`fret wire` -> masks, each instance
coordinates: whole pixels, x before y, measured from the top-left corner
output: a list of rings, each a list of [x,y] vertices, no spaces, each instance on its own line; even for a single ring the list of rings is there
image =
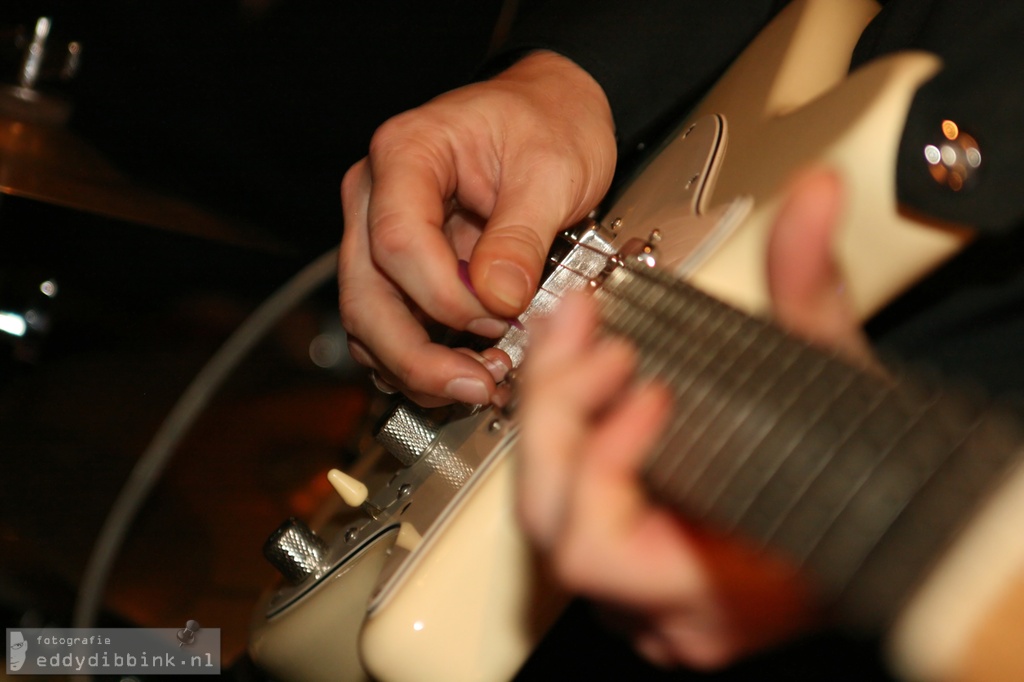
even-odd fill
[[[669,324],[695,326],[702,323],[707,314],[705,310],[694,307],[687,311],[685,317],[671,312],[667,315],[657,309],[665,302],[665,291],[642,285],[636,296],[624,296],[622,291],[606,285],[598,294],[601,300],[617,300],[617,308],[604,313],[606,327],[611,331],[631,338],[640,347],[645,350],[644,356],[652,361],[658,358],[672,359],[681,355],[678,350],[671,353],[669,349],[684,343],[690,344],[684,351],[691,353],[700,349],[681,334],[665,333],[664,328]],[[628,284],[648,284],[632,279]],[[660,365],[652,365],[653,369],[661,370],[665,362]]]
[[[686,441],[701,445],[684,475],[675,477],[681,495],[687,496],[695,501],[700,498],[699,488],[706,472],[716,461],[727,436],[717,437],[716,433],[718,424],[729,404],[731,390],[722,390],[722,384],[734,363],[739,362],[752,347],[753,337],[747,338],[735,350],[733,357],[721,357],[724,351],[734,344],[739,326],[722,324],[718,328],[721,337],[703,341],[714,360],[694,378],[694,382],[708,388],[696,397],[692,391],[680,392],[679,398],[696,403],[691,414],[698,422],[688,425],[689,432]],[[706,342],[712,340],[717,342],[712,344]]]
[[[674,464],[667,473],[657,467],[667,458],[658,456],[655,466],[648,468],[656,471],[658,479],[665,481],[682,498],[694,496],[694,489],[700,484],[700,476],[717,456],[717,452],[707,447],[707,439],[703,438],[710,421],[702,419],[695,424],[688,423],[695,412],[706,408],[706,392],[695,399],[692,384],[696,378],[713,378],[705,384],[710,388],[727,367],[711,371],[703,365],[698,371],[687,366],[686,371],[691,378],[679,393],[690,398],[686,406],[692,405],[694,409],[681,412],[672,422],[670,431],[659,442],[657,453],[668,455],[667,459]],[[725,326],[717,324],[713,334],[687,334],[683,324],[683,328],[668,336],[678,343],[688,343],[688,354],[702,353],[706,364],[712,361],[724,366],[719,349],[730,341],[721,337],[724,330],[731,328],[734,334],[738,325]],[[703,295],[690,293],[692,289],[683,286],[674,288],[674,309],[664,310],[665,316],[655,316],[654,319],[679,320],[680,316],[672,313],[681,306],[693,307],[694,298],[712,301]],[[749,337],[736,355],[737,359],[742,358],[765,325],[758,325],[758,331]],[[708,305],[719,305],[722,309],[717,321],[729,317],[740,319],[741,314],[714,301]],[[647,297],[646,289],[638,293],[626,288],[626,295],[635,300]],[[660,364],[679,359],[676,353],[668,353]],[[686,366],[686,362],[676,362],[675,371],[676,376]],[[682,296],[681,290],[691,295]],[[724,405],[719,400],[718,410]],[[663,293],[658,300],[667,298]]]
[[[805,446],[803,440],[811,430],[809,426],[821,418],[835,402],[837,391],[831,391],[828,400],[820,400],[811,405],[806,404],[806,393],[825,382],[829,365],[823,357],[813,365],[814,371],[801,378],[801,382],[792,389],[794,398],[785,411],[778,414],[774,427],[784,442],[782,446],[771,442],[772,438],[768,437],[769,444],[762,458],[770,465],[757,469],[761,476],[753,493],[749,495],[739,511],[737,526],[752,528],[757,538],[763,538],[777,522],[779,512],[776,498],[787,493],[782,487],[787,467]],[[799,422],[801,431],[799,435],[792,433],[792,425]]]
[[[595,294],[603,300],[615,294],[619,308],[610,309],[606,316],[606,324],[613,330],[641,341],[646,348],[656,351],[665,350],[660,356],[666,359],[660,366],[651,364],[651,370],[662,370],[665,363],[674,358],[681,364],[689,360],[691,355],[701,350],[699,345],[692,343],[682,334],[661,333],[657,334],[644,334],[636,330],[643,326],[649,331],[652,325],[665,326],[667,320],[683,321],[693,325],[704,324],[707,311],[699,307],[692,307],[683,320],[681,315],[651,315],[646,311],[637,308],[633,299],[623,297],[606,286]],[[650,300],[651,296],[646,289],[637,298]],[[663,344],[651,347],[651,336]],[[687,344],[681,350],[679,346],[683,344]],[[624,313],[619,309],[626,308]],[[659,294],[659,299],[664,297]]]
[[[643,315],[648,314],[648,310],[632,310],[621,318],[616,314],[619,310],[614,310],[610,316],[616,320],[616,324],[624,329],[630,337],[637,336],[642,340],[645,334],[660,326],[643,322]],[[811,374],[806,373],[802,374],[803,382],[792,393],[799,397],[807,386],[820,379],[819,375],[829,366],[829,361],[818,354],[812,353],[810,357],[817,360],[814,364],[818,371]],[[776,478],[785,467],[792,462],[792,452],[788,450],[782,460],[776,460],[776,465],[770,471],[769,475],[762,479],[758,494],[765,489],[770,489],[775,482]],[[846,378],[843,384],[834,386],[835,391],[827,402],[820,402],[815,405],[823,412],[835,403],[836,398],[844,393],[844,387],[852,380],[855,375],[852,370],[843,374]],[[820,535],[812,539],[809,547],[814,548],[819,546],[822,538],[827,537],[828,532],[832,529],[831,518],[829,523],[825,525],[825,531]],[[818,462],[821,467],[828,466],[833,458],[834,451],[826,452]],[[682,333],[676,333],[669,336],[676,341],[677,348],[684,338],[688,341],[693,337]],[[790,539],[790,546],[794,540],[806,540],[806,535],[789,533],[786,537]],[[711,337],[698,345],[703,345],[727,342],[717,337]],[[662,293],[658,297],[660,303],[648,307],[656,307],[665,308],[664,300],[670,297]],[[775,525],[771,527],[772,539],[783,524],[776,518]],[[802,559],[810,558],[806,544],[804,550],[795,558]],[[631,301],[627,298],[616,302],[617,307],[627,307]],[[843,579],[847,580],[856,570],[847,568],[843,573]],[[668,444],[671,448],[680,445],[678,438],[668,439]],[[869,410],[880,402],[877,393],[873,400],[869,402]],[[797,363],[797,359],[802,353],[790,354],[791,360],[790,364]],[[682,300],[680,296],[672,305],[685,305],[689,302]],[[643,296],[650,298],[645,288],[637,293],[637,297]],[[784,510],[786,519],[793,506],[788,506]],[[656,365],[664,365],[669,358],[664,358]],[[684,493],[682,497],[693,496],[692,488],[688,493]],[[737,462],[735,471],[743,466],[743,462]],[[748,530],[742,521],[738,526],[743,530]],[[848,429],[848,433],[856,429],[856,425],[851,425]],[[785,548],[791,550],[800,550],[795,546]],[[835,572],[836,567],[830,563],[829,568]],[[635,287],[627,291],[629,295],[633,294]],[[796,407],[797,401],[793,401],[791,409]],[[872,536],[872,544],[876,541],[877,536]],[[670,312],[668,319],[676,319]],[[679,424],[685,424],[686,420],[680,419]],[[692,461],[686,460],[685,464],[692,465]],[[706,445],[706,441],[701,441],[700,446]],[[622,318],[628,320],[628,324],[622,322]],[[800,495],[806,494],[806,486]],[[669,330],[679,332],[678,328]],[[637,318],[629,321],[630,316]],[[804,411],[804,417],[809,416]],[[608,291],[614,289],[609,286]],[[751,338],[757,338],[756,334]],[[758,536],[759,540],[764,536]],[[669,352],[668,356],[674,355]]]
[[[819,534],[810,541],[810,545],[802,549],[792,548],[795,557],[803,561],[808,561],[815,549],[819,546],[844,510],[843,502],[838,505],[828,505],[823,508],[806,499],[807,492],[816,486],[825,472],[838,467],[837,461],[845,455],[848,460],[850,450],[848,446],[855,436],[862,434],[865,426],[873,416],[880,413],[884,409],[891,409],[891,389],[884,387],[876,392],[873,399],[859,413],[843,412],[851,420],[839,438],[835,439],[824,456],[815,459],[811,466],[806,469],[809,476],[800,490],[794,491],[792,502],[787,509],[783,510],[775,526],[768,531],[767,540],[770,543],[795,523],[791,518],[801,505],[806,509],[808,505],[814,507],[822,527]],[[895,442],[900,438],[898,434],[886,434],[885,439],[890,445],[877,447],[873,454],[879,458],[886,458],[891,452]],[[801,537],[808,537],[805,532]],[[796,536],[790,532],[790,537]],[[827,507],[832,506],[831,512]]]
[[[813,490],[821,474],[832,461],[865,418],[865,414],[857,415],[844,414],[845,417],[852,417],[855,424],[851,424],[846,433],[846,437],[834,440],[826,449],[817,453],[813,460],[802,465],[793,465],[794,460],[799,460],[804,453],[797,442],[797,447],[790,451],[765,483],[765,488],[771,485],[772,480],[783,474],[783,470],[788,464],[790,468],[794,466],[808,474],[800,489],[786,489],[784,496],[784,505],[781,509],[773,507],[773,521],[758,534],[769,545],[776,540],[779,531],[802,501],[808,490]],[[831,390],[828,401],[820,404],[814,414],[805,413],[807,420],[807,431],[812,433],[815,424],[819,423],[823,415],[826,417],[858,377],[854,372],[847,372],[843,383]],[[793,554],[793,558],[801,562],[806,558],[796,547],[786,547]],[[822,364],[823,371],[827,368],[828,364]],[[789,534],[790,539],[797,537]]]
[[[871,544],[858,553],[858,559],[854,562],[848,559],[842,562],[829,562],[829,566],[836,565],[835,571],[842,565],[848,575],[842,577],[842,583],[848,582],[856,573],[867,559],[873,549],[879,545],[893,522],[912,500],[917,492],[926,486],[942,468],[943,464],[962,446],[979,421],[974,419],[964,430],[961,437],[949,447],[943,449],[944,454],[936,461],[926,462],[926,475],[911,489],[903,488],[903,499],[897,508],[893,508],[882,524],[875,518],[875,525],[879,525],[879,533],[873,533]],[[920,405],[909,422],[887,448],[880,448],[864,473],[852,488],[841,506],[828,520],[830,530],[844,514],[850,513],[851,504],[863,494],[870,481],[878,475],[881,467],[890,463],[892,453],[912,451],[905,441],[914,436],[914,430],[933,409],[943,394],[935,393],[927,403]],[[823,533],[804,553],[804,561],[810,561],[828,537],[828,533]],[[848,546],[852,538],[843,538],[842,542]],[[880,511],[880,507],[875,506],[875,512]]]
[[[730,509],[724,497],[731,489],[735,495],[735,480],[739,472],[760,447],[762,442],[774,425],[774,421],[762,419],[760,428],[744,432],[746,445],[742,449],[730,448],[731,457],[725,458],[722,453],[738,435],[736,431],[727,435],[715,456],[716,462],[719,466],[717,486],[714,479],[703,482],[710,487],[705,493],[705,501],[702,506],[705,510],[714,507]],[[765,400],[767,394],[775,385],[770,376],[781,374],[789,367],[795,358],[794,354],[785,354],[780,358],[776,352],[779,347],[780,335],[763,333],[765,328],[757,329],[756,338],[767,343],[761,348],[762,356],[758,363],[750,368],[743,382],[744,387],[754,383],[760,387],[734,417],[735,422],[746,423],[751,419],[759,401]],[[796,397],[790,393],[775,403],[781,408]],[[726,518],[724,514],[720,520],[732,528],[736,522],[736,518]],[[768,378],[758,374],[767,368],[770,374]],[[710,466],[701,478],[707,478],[712,470]],[[723,460],[726,467],[725,471],[720,471]],[[773,355],[771,364],[766,362]]]
[[[753,332],[733,320],[749,318],[662,271],[650,274],[636,265],[615,268],[594,293],[600,301],[604,333],[621,334],[638,345],[641,374],[661,378],[688,401],[673,417],[645,465],[643,479],[659,495],[687,514],[687,507],[702,507],[709,520],[722,529],[721,521],[759,541],[778,546],[821,577],[831,596],[868,623],[887,618],[893,606],[866,604],[862,595],[876,594],[899,545],[911,543],[916,547],[908,565],[897,564],[906,588],[956,526],[943,519],[941,529],[931,530],[928,510],[936,511],[937,490],[957,489],[959,472],[970,469],[972,460],[958,450],[965,441],[987,443],[991,436],[973,434],[977,420],[933,456],[928,452],[900,454],[902,448],[919,448],[923,416],[934,411],[935,392],[923,406],[913,394],[902,398],[890,383],[879,387],[858,378],[857,370],[784,336],[766,323],[754,322]],[[594,276],[592,261],[579,267],[560,263],[555,266],[589,282]],[[544,284],[549,296],[559,299],[567,291],[553,273]],[[786,402],[772,400],[766,417],[760,410],[769,391],[781,384]],[[888,412],[910,399],[913,418],[894,417]],[[840,424],[826,415],[851,397],[856,403],[843,411]],[[901,468],[909,466],[914,488],[899,488]],[[608,254],[578,243],[572,249],[588,249],[606,262]],[[949,418],[962,426],[962,413],[954,409]],[[972,491],[956,502],[962,506],[974,499]],[[820,387],[832,391],[817,400]],[[881,443],[871,441],[873,428]],[[727,404],[738,394],[738,405]]]
[[[798,401],[807,387],[819,380],[826,365],[817,356],[805,357],[800,348],[787,344],[780,347],[784,350],[779,360],[784,360],[775,376],[769,378],[777,387],[779,383],[788,382],[787,390],[781,393],[786,397],[777,403],[756,443],[751,443],[750,451],[753,458],[745,460],[746,467],[735,467],[729,483],[735,493],[727,497],[723,492],[722,498],[735,500],[729,508],[731,514],[722,519],[733,527],[751,522],[756,502],[763,500],[762,496],[799,442],[786,427],[794,422],[794,418],[801,409]],[[804,371],[794,375],[798,367]],[[761,537],[756,532],[753,537]]]
[[[677,391],[693,391],[693,384],[698,376],[715,358],[706,345],[694,339],[694,335],[686,333],[687,329],[704,327],[710,336],[723,323],[723,317],[719,316],[710,320],[711,327],[707,327],[712,310],[706,305],[691,306],[693,313],[680,314],[689,301],[683,301],[678,297],[667,297],[661,296],[656,306],[661,314],[644,316],[643,312],[632,311],[637,320],[636,325],[647,324],[646,320],[653,320],[664,327],[672,321],[682,328],[660,335],[669,341],[670,348],[664,355],[663,366],[670,361],[674,363],[672,371],[663,377]],[[659,439],[659,443],[680,439],[679,431],[685,427],[692,416],[692,409],[679,409],[667,432]],[[673,468],[684,475],[692,463],[685,455],[692,455],[691,451],[680,448],[682,455]],[[620,288],[632,299],[642,299],[645,291],[632,296],[633,291],[625,287]],[[680,374],[686,367],[686,376],[680,381]],[[691,405],[695,408],[702,402],[698,400]],[[690,363],[695,357],[699,364]],[[607,287],[602,291],[612,291]],[[620,293],[619,288],[615,288],[616,293]],[[691,290],[683,286],[684,291]]]
[[[727,465],[731,462],[738,466],[741,462],[735,462],[732,457],[735,447],[729,447],[737,432],[736,428],[723,428],[724,425],[741,423],[750,416],[758,396],[762,396],[772,385],[772,381],[761,381],[761,388],[750,389],[752,380],[765,378],[757,372],[762,366],[767,354],[777,347],[775,344],[763,345],[764,335],[761,328],[751,333],[747,330],[742,331],[746,338],[734,357],[728,360],[728,364],[714,381],[721,394],[717,399],[719,405],[715,413],[707,416],[708,422],[703,433],[694,434],[693,440],[703,454],[701,463],[688,476],[693,480],[685,489],[687,495],[691,497],[694,509],[703,515],[715,507],[716,492],[723,486],[728,486],[730,477],[719,471],[725,459]],[[733,339],[722,339],[715,345],[726,346]],[[737,405],[733,398],[737,393],[745,398]],[[720,481],[722,486],[715,486],[716,481]],[[778,368],[773,373],[778,375]]]
[[[636,316],[631,320],[627,319],[625,313],[632,312],[630,308],[630,302],[622,297],[620,292],[616,292],[613,287],[607,287],[595,293],[598,298],[607,300],[603,302],[605,322],[611,331],[620,333],[631,338],[637,335],[636,328],[642,321],[642,316]],[[659,370],[664,372],[664,365],[673,357],[679,358],[681,362],[686,362],[689,354],[697,350],[695,344],[680,350],[679,346],[682,342],[682,336],[677,334],[666,334],[659,335],[663,342],[655,347],[655,351],[664,350],[661,356],[665,358],[660,367],[652,362],[649,366],[644,368],[645,373],[651,373],[658,374]],[[667,316],[661,317],[655,316],[659,323],[673,317]],[[685,420],[685,414],[674,419],[672,423],[680,419]]]
[[[683,324],[676,334],[652,334],[652,330],[664,327],[661,320],[679,320],[676,310],[683,305],[693,309],[693,302],[682,296],[675,297],[665,315],[650,315],[650,309],[665,308],[665,302],[671,298],[662,286],[654,297],[648,292],[654,285],[646,280],[638,288],[635,273],[623,274],[622,296],[606,307],[610,328],[637,341],[644,349],[643,371],[665,377],[664,367],[670,362],[676,361],[674,376],[670,377],[678,386],[679,368],[688,363],[679,363],[679,343],[686,343],[686,355],[705,358],[699,369],[688,368],[687,391],[693,408],[682,413],[673,422],[672,432],[661,443],[679,452],[693,455],[677,459],[676,470],[668,472],[674,488],[681,497],[694,497],[707,472],[719,459],[723,448],[728,441],[728,435],[714,442],[706,435],[726,406],[725,399],[717,399],[708,410],[708,390],[700,391],[694,399],[693,384],[698,381],[709,387],[715,384],[734,362],[742,360],[761,336],[760,328],[753,334],[746,336],[732,358],[724,360],[720,353],[712,353],[731,343],[740,327],[722,322],[722,317],[715,320],[715,334],[687,334]],[[707,502],[701,506],[707,511],[714,507],[723,490],[729,489],[727,480],[714,491]],[[651,347],[651,337],[675,340],[675,352],[660,353],[665,343]],[[771,469],[758,490],[768,486],[776,473],[786,465],[785,456]],[[756,364],[739,382],[739,388],[755,374]],[[746,461],[745,457],[734,464],[732,474]],[[602,291],[611,293],[617,290],[615,286],[606,286]],[[630,308],[629,303],[641,303],[645,308]],[[805,385],[814,380],[814,375],[805,375]],[[695,423],[689,423],[695,413],[701,416]],[[757,446],[753,443],[747,454]],[[712,360],[720,366],[712,366]]]
[[[660,355],[661,363],[648,359],[646,371],[658,371],[669,362],[673,363],[671,372],[660,372],[673,387],[676,393],[694,395],[693,385],[700,376],[706,375],[708,366],[716,360],[714,350],[708,347],[707,339],[702,337],[712,338],[722,329],[723,317],[712,318],[710,329],[707,321],[711,314],[711,307],[680,298],[661,295],[658,305],[662,314],[654,317],[663,322],[662,328],[673,322],[677,328],[662,332],[660,336],[670,340],[672,348]],[[691,422],[694,411],[702,406],[703,400],[678,401],[677,412],[671,424],[672,428],[660,441],[680,446],[677,452],[696,457],[691,448],[684,448],[680,442],[684,437],[680,431],[688,427],[685,438],[696,439],[699,435]],[[677,461],[675,469],[683,476],[694,470],[694,463],[688,456]],[[648,358],[660,357],[649,352],[645,354]],[[705,333],[693,333],[694,329],[705,329]],[[696,364],[690,361],[695,357],[701,362]],[[711,383],[704,383],[705,388],[710,388]],[[699,314],[688,313],[695,309]],[[681,379],[680,375],[684,370],[686,374]],[[694,410],[686,409],[692,406]]]
[[[758,467],[738,470],[733,476],[733,484],[743,478],[747,478],[745,501],[735,506],[732,516],[736,518],[741,518],[755,499],[755,492],[759,492],[768,483],[775,466],[766,466],[779,459],[783,459],[789,453],[782,447],[777,447],[766,450],[760,450],[759,455]],[[801,383],[790,392],[792,399],[784,402],[782,406],[787,409],[781,414],[784,415],[795,406],[797,397],[805,385],[815,380],[820,373],[821,365],[816,364],[806,368],[806,372],[799,377]],[[798,356],[794,354],[784,354],[786,368],[792,366],[797,360]],[[766,436],[776,432],[778,424],[781,419],[777,417],[771,423]],[[694,443],[689,447],[699,447],[701,443]],[[758,478],[749,481],[754,475]],[[777,375],[774,380],[779,380]]]
[[[961,408],[940,404],[938,408],[945,414],[933,415],[936,420],[955,423],[961,427],[956,445],[944,451],[939,462],[928,462],[928,475],[895,520],[883,529],[880,540],[864,555],[839,596],[839,606],[852,622],[877,623],[893,617],[919,579],[962,527],[965,519],[1015,467],[1019,467],[1022,458],[1021,447],[1024,437],[1020,429],[1019,416],[1012,417],[991,405],[974,415],[965,427]],[[879,599],[881,604],[888,605],[888,613],[871,613],[872,603],[865,596]]]
[[[673,487],[680,496],[693,498],[708,468],[718,461],[721,451],[728,439],[720,440],[714,449],[704,436],[709,425],[713,425],[713,421],[725,406],[720,399],[716,408],[707,420],[701,419],[699,428],[690,423],[689,440],[701,447],[699,451],[702,458],[695,463],[690,457],[681,458],[677,466],[682,467],[683,475],[674,475]],[[760,327],[754,333],[747,336],[744,343],[734,355],[733,362],[741,360],[750,349],[753,343],[762,336]],[[635,337],[642,341],[646,333],[635,330],[642,327],[648,333],[655,325],[649,323],[645,324],[635,321],[623,329],[629,337]],[[764,478],[758,492],[770,485],[773,478],[785,466],[790,452],[785,452],[786,456],[777,462],[777,466],[770,470],[768,477]],[[682,437],[677,433],[666,439],[665,445],[680,451],[688,452]],[[728,488],[729,482],[727,481],[714,492],[709,501],[702,506],[704,511],[709,511],[715,506],[722,491]],[[704,340],[704,346],[709,342],[722,346],[732,341],[732,337],[737,327],[734,326],[725,340],[711,335]],[[648,359],[646,370],[658,372],[658,365],[665,365],[675,354],[667,353],[660,363],[655,363]],[[723,371],[708,372],[708,367],[703,367],[699,374],[711,377],[711,381],[716,381]],[[623,327],[623,321],[617,310],[612,310],[609,314],[619,327]],[[685,427],[687,420],[685,416],[674,421],[675,432]],[[652,299],[645,289],[635,296],[647,301]],[[745,457],[733,463],[732,474],[746,461]],[[752,376],[757,367],[755,365],[740,382],[740,386]],[[672,338],[692,340],[690,336],[679,333]],[[814,375],[809,376],[805,374],[805,385],[814,380]],[[665,292],[660,292],[657,298],[660,302],[666,298]],[[704,406],[706,397],[702,396],[698,401],[698,406]],[[635,313],[636,320],[642,320],[643,313],[648,311]],[[660,356],[648,352],[646,358],[657,358]],[[719,356],[718,362],[724,365],[728,363]],[[680,301],[675,305],[686,305],[690,301]],[[748,455],[756,446],[756,442],[747,451]],[[720,326],[719,331],[730,328],[727,326]],[[676,319],[671,314],[667,319]],[[657,319],[656,315],[647,319]],[[777,528],[779,522],[777,522],[773,528]],[[770,424],[768,430],[772,429]]]

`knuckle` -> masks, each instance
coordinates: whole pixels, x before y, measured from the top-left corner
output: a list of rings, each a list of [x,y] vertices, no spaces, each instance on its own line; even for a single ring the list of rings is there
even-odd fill
[[[389,149],[397,143],[407,138],[409,126],[409,117],[407,113],[403,113],[389,119],[380,125],[371,136],[369,144],[369,151],[371,158]]]
[[[396,365],[391,369],[402,384],[414,390],[429,393],[434,393],[431,389],[430,375],[429,371],[419,359],[418,354],[412,353],[406,353],[396,360]]]
[[[350,336],[347,340],[347,345],[350,356],[359,364],[369,368],[374,368],[374,363],[372,358],[362,344],[355,338]]]
[[[350,167],[343,176],[340,188],[343,201],[353,197],[358,190],[363,169],[363,163],[361,162]]]
[[[368,305],[367,301],[376,299],[365,288],[354,284],[342,283],[339,288],[338,304],[340,317],[343,329],[350,336],[360,339],[370,336],[367,332],[373,329],[377,320],[373,313],[375,306]]]
[[[466,316],[463,310],[463,302],[456,289],[448,287],[440,287],[430,291],[428,296],[424,296],[424,311],[432,320],[461,330],[468,323],[469,319],[461,319]]]
[[[527,224],[517,224],[497,226],[484,234],[478,243],[474,253],[474,259],[493,260],[513,258],[525,267],[535,285],[548,251],[547,247],[529,219],[522,221]]]
[[[512,225],[499,229],[494,236],[513,245],[517,251],[527,254],[535,261],[544,260],[547,250],[535,229],[526,225]]]
[[[369,226],[370,247],[371,255],[376,263],[386,262],[394,256],[405,252],[410,246],[411,241],[405,227],[405,222],[400,215],[392,213],[374,216]]]
[[[369,144],[369,158],[374,159],[386,158],[393,154],[401,154],[403,158],[417,150],[422,154],[430,150],[432,141],[436,141],[444,127],[437,123],[425,108],[400,113],[389,119],[379,126],[371,136]]]
[[[342,287],[339,293],[339,310],[342,326],[349,335],[356,336],[358,332],[356,328],[357,321],[362,308],[359,304],[358,297],[354,296],[349,288]]]

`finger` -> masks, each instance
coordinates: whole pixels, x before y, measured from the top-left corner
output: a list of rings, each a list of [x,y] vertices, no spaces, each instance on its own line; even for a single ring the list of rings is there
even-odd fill
[[[529,322],[530,337],[529,362],[524,364],[523,371],[524,383],[527,390],[533,383],[533,376],[538,383],[548,374],[565,365],[591,345],[598,323],[596,303],[589,295],[573,292],[564,297],[549,315]]]
[[[402,384],[401,380],[395,375],[361,342],[350,335],[347,339],[350,355],[358,362],[371,370],[371,379],[376,388],[386,393],[391,393],[391,388],[402,391],[409,399],[423,407],[436,407],[451,403],[453,399],[418,392]],[[489,372],[496,383],[503,381],[511,367],[511,361],[505,353],[495,348],[487,349],[480,354],[470,349],[456,348],[453,352],[460,353],[477,361]],[[503,403],[492,396],[492,401],[499,405]]]
[[[550,546],[561,524],[562,510],[576,457],[594,415],[617,394],[632,372],[633,360],[631,349],[620,343],[596,342],[591,334],[594,324],[592,309],[585,305],[559,307],[551,325],[534,341],[523,370],[520,416],[521,428],[518,499],[521,519],[528,534],[540,547]]]
[[[496,319],[458,280],[457,255],[447,237],[445,225],[450,216],[446,210],[458,184],[455,155],[440,134],[432,136],[392,133],[388,127],[382,127],[371,147],[370,166],[373,188],[368,207],[369,246],[374,263],[431,318],[454,329],[473,331],[474,321]]]
[[[666,611],[649,617],[645,627],[634,636],[634,646],[638,652],[653,663],[664,666],[682,664],[701,670],[714,670],[724,666],[737,658],[743,650],[732,628],[719,617],[713,606],[709,612],[699,608]]]
[[[663,604],[666,598],[679,599],[698,594],[708,586],[697,556],[697,546],[691,532],[671,513],[650,503],[640,483],[638,470],[658,435],[669,411],[670,401],[666,388],[653,384],[633,388],[593,431],[587,445],[590,456],[582,459],[574,478],[576,486],[555,560],[558,573],[571,587],[597,598],[635,607],[652,608]]]
[[[547,253],[555,233],[581,220],[602,199],[610,185],[617,158],[611,109],[600,85],[574,62],[554,53],[534,52],[497,77],[497,87],[507,86],[514,92],[528,91],[525,100],[515,97],[510,101],[517,114],[505,123],[493,142],[502,164],[490,210],[480,212],[490,217],[470,262],[470,276],[485,307],[504,318],[519,315],[537,287]]]
[[[574,481],[577,457],[585,450],[583,443],[594,414],[619,393],[632,371],[632,356],[629,348],[621,344],[603,343],[578,358],[578,362],[537,384],[534,390],[523,394],[521,418],[522,422],[519,469],[519,497],[521,517],[526,531],[537,545],[543,548],[551,548],[560,535],[564,517],[563,511]]]
[[[768,251],[768,277],[775,313],[779,324],[793,333],[821,346],[838,349],[849,356],[867,358],[870,354],[867,342],[846,291],[844,277],[835,257],[834,247],[843,197],[842,183],[834,171],[816,169],[806,173],[793,182],[790,192],[779,213],[770,235]]]
[[[339,304],[344,325],[350,337],[358,341],[373,357],[360,360],[365,365],[387,371],[397,384],[413,394],[477,404],[487,403],[494,392],[494,381],[487,369],[470,357],[434,343],[410,309],[406,300],[390,279],[380,272],[370,258],[366,221],[371,183],[366,161],[356,165],[346,176],[342,187],[346,226],[339,256]]]
[[[589,595],[636,609],[658,612],[668,606],[693,609],[707,619],[727,607],[746,628],[761,632],[766,630],[765,618],[774,621],[773,627],[806,622],[812,597],[809,588],[789,561],[736,540],[689,526],[673,512],[652,503],[643,489],[638,472],[672,407],[666,388],[652,384],[638,387],[593,432],[589,458],[582,459],[576,475],[577,486],[565,528],[565,539],[559,546],[559,574]]]
[[[684,664],[690,667],[709,669],[719,667],[732,659],[737,652],[729,635],[722,632],[721,622],[695,606],[688,608],[677,608],[669,606],[662,610],[653,612],[642,612],[632,609],[625,609],[618,605],[601,602],[598,614],[603,625],[629,639],[637,652],[650,662],[662,667]]]
[[[470,263],[470,276],[479,297],[487,309],[506,317],[516,316],[524,310],[539,285],[544,265],[555,235],[583,218],[600,198],[600,191],[584,191],[580,197],[573,189],[588,181],[564,166],[558,166],[545,170],[534,168],[525,162],[521,177],[505,177],[492,213],[480,238],[475,245]]]

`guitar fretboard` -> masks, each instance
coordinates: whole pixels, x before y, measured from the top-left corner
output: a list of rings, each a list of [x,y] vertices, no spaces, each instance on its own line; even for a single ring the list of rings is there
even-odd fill
[[[783,551],[817,578],[821,590],[847,624],[874,630],[882,629],[984,495],[1017,459],[1023,434],[1014,419],[965,396],[901,377],[883,376],[849,364],[742,313],[665,274],[634,262],[615,269],[596,292],[606,331],[631,338],[641,352],[641,372],[670,385],[676,398],[673,419],[643,473],[652,494],[687,517]]]

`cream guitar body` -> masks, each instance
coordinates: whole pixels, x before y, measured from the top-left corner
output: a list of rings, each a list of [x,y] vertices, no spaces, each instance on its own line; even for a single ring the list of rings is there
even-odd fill
[[[769,314],[764,271],[765,241],[787,180],[802,167],[826,164],[841,175],[847,194],[837,254],[859,314],[867,317],[962,247],[966,233],[942,225],[921,223],[900,213],[894,194],[897,145],[915,89],[941,67],[934,57],[923,54],[899,54],[847,74],[850,55],[861,32],[879,8],[870,0],[799,0],[791,5],[750,45],[692,115],[607,211],[605,225],[584,227],[573,236],[576,247],[545,284],[522,319],[547,313],[559,295],[599,275],[609,255],[638,244],[656,247],[657,268],[692,282],[697,288],[754,316]],[[254,613],[250,650],[253,658],[275,676],[285,680],[485,681],[511,679],[566,602],[540,572],[514,520],[512,456],[516,418],[487,408],[453,409],[439,425],[400,404],[385,427],[383,439],[401,466],[376,447],[359,478],[380,483],[355,509],[326,509],[315,526],[321,540],[282,540],[277,551],[314,555],[290,584],[271,590]],[[518,362],[526,333],[515,329],[499,344]]]

